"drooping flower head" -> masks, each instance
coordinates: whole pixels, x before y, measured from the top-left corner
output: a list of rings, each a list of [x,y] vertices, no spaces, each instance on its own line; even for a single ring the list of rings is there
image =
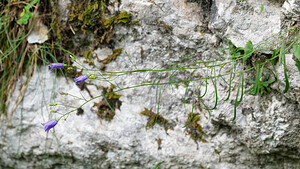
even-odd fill
[[[50,70],[51,72],[53,68],[60,68],[64,67],[64,64],[62,63],[49,63],[50,65]]]
[[[44,127],[45,132],[48,132],[51,128],[55,127],[56,123],[57,125],[57,121],[58,120],[54,119],[52,120],[51,120],[45,123],[41,123]]]
[[[75,80],[77,84],[79,84],[83,81],[87,79],[88,79],[88,75],[82,75],[73,79]]]

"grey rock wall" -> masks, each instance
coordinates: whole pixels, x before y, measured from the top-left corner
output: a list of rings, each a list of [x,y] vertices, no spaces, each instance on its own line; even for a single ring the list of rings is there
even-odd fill
[[[61,116],[57,113],[65,113],[73,109],[62,106],[49,107],[50,102],[77,107],[86,101],[73,98],[70,94],[87,99],[103,94],[98,86],[111,86],[102,79],[86,80],[87,88],[82,90],[74,83],[73,79],[58,77],[45,66],[40,67],[38,71],[31,79],[24,98],[16,112],[1,120],[0,168],[147,168],[151,168],[161,161],[165,161],[159,168],[175,168],[245,169],[256,168],[283,169],[300,169],[300,122],[299,109],[300,77],[291,55],[287,54],[287,66],[291,89],[285,94],[281,93],[285,85],[282,66],[276,66],[279,80],[271,86],[272,91],[266,95],[252,96],[245,92],[242,103],[238,104],[236,121],[232,121],[235,98],[238,86],[238,77],[233,82],[232,95],[228,101],[224,101],[228,94],[228,87],[222,78],[215,78],[218,89],[218,104],[209,117],[208,110],[195,108],[193,112],[201,114],[199,122],[207,136],[203,137],[208,142],[194,141],[183,127],[186,123],[188,113],[192,111],[193,104],[184,102],[184,100],[193,100],[193,90],[200,87],[201,93],[206,89],[202,80],[189,83],[178,83],[170,85],[136,87],[118,92],[122,104],[111,121],[100,120],[95,111],[94,102],[99,102],[100,98],[93,100],[82,107],[83,114],[74,112],[65,120],[60,120],[56,127],[46,134],[41,123]],[[299,0],[290,0],[283,2],[267,0],[258,1],[254,0],[217,0],[211,1],[157,0],[153,1],[143,0],[123,0],[111,10],[131,12],[134,19],[141,22],[141,26],[119,26],[115,28],[114,49],[123,48],[122,54],[114,61],[106,65],[106,71],[124,71],[138,69],[164,69],[173,67],[177,64],[186,65],[198,61],[207,61],[221,58],[216,55],[226,40],[230,39],[235,46],[244,46],[249,39],[256,44],[279,32],[288,23],[299,20]],[[158,78],[163,82],[195,79],[205,77],[208,69],[204,68],[173,72],[175,77],[170,77],[172,72],[142,72],[123,75],[109,79],[121,88],[146,83],[157,82]],[[140,114],[145,108],[158,112],[157,99],[161,91],[159,113],[173,124],[173,129],[166,130],[160,124],[146,130],[147,117]],[[209,80],[208,91],[203,100],[208,107],[215,107],[215,93],[213,83]],[[93,51],[96,67],[102,66],[96,59],[102,59],[111,54],[113,49],[105,48]],[[19,90],[17,85],[10,102],[16,102]],[[255,72],[245,75],[246,82],[254,77]],[[60,11],[66,11],[66,5],[61,4]],[[59,95],[62,91],[70,95]],[[50,109],[59,111],[51,114]],[[216,71],[226,72],[218,67]],[[272,50],[264,50],[267,55]],[[89,68],[96,68],[92,66],[84,65]],[[236,68],[242,68],[239,63]],[[84,73],[94,73],[86,70]],[[246,84],[246,90],[251,86]],[[10,103],[10,110],[14,107]],[[264,5],[263,12],[260,8]],[[223,57],[229,57],[225,53]],[[201,105],[200,100],[196,103]]]

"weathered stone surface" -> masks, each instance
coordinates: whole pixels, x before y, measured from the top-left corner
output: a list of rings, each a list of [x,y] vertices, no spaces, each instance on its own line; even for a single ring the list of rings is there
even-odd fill
[[[48,40],[48,35],[47,35],[49,30],[48,30],[47,26],[45,26],[39,19],[34,25],[33,30],[28,37],[27,40],[29,44],[38,43],[43,43]]]
[[[216,0],[212,7],[212,11],[209,25],[211,30],[216,34],[225,39],[230,39],[235,46],[244,47],[247,41],[251,40],[255,44],[267,39],[271,35],[278,33],[280,30],[281,22],[280,18],[281,12],[281,4],[273,1],[265,0],[258,1],[254,0],[241,1],[225,0]],[[269,50],[264,52],[270,52]]]
[[[285,16],[290,19],[297,21],[299,21],[300,19],[300,1],[298,0],[288,0],[286,1],[285,1],[282,7],[282,10]]]
[[[68,5],[72,2],[69,0],[59,0],[58,3],[59,6],[58,7],[60,13],[59,17],[60,16],[59,20],[64,23],[67,22],[68,18],[69,11],[68,9]]]
[[[237,120],[232,122],[235,96],[237,92],[239,76],[233,81],[232,93],[229,101],[224,101],[228,94],[228,85],[220,78],[216,79],[218,90],[218,104],[216,109],[211,111],[211,117],[203,106],[201,110],[195,108],[194,113],[201,113],[199,122],[207,136],[207,143],[193,141],[183,127],[192,109],[193,91],[200,86],[202,95],[205,89],[203,81],[187,83],[180,83],[164,86],[145,86],[120,91],[122,104],[111,121],[100,120],[95,112],[91,110],[95,102],[99,102],[101,98],[96,99],[83,106],[83,114],[72,112],[65,122],[63,119],[46,135],[40,123],[60,117],[59,113],[65,113],[73,109],[61,106],[49,107],[50,102],[77,107],[85,101],[74,98],[70,94],[87,99],[100,95],[102,91],[99,86],[111,86],[102,79],[86,80],[87,88],[82,90],[71,79],[57,77],[44,66],[32,78],[24,98],[17,111],[8,117],[11,121],[1,119],[1,140],[6,139],[1,142],[0,167],[31,168],[151,168],[161,161],[165,161],[160,168],[197,168],[201,166],[212,169],[229,168],[249,169],[254,168],[283,168],[296,169],[300,167],[299,108],[299,73],[294,65],[291,55],[287,54],[287,66],[291,89],[285,94],[281,94],[284,87],[284,77],[282,66],[277,65],[279,81],[271,86],[273,90],[268,94],[256,96],[245,94],[242,102],[237,105]],[[139,69],[163,69],[190,64],[196,61],[207,61],[216,59],[220,41],[225,41],[228,37],[237,46],[243,46],[250,39],[254,44],[279,31],[281,6],[271,1],[246,1],[240,2],[233,0],[213,1],[208,23],[202,21],[208,16],[202,12],[207,10],[200,1],[166,0],[148,1],[122,0],[117,9],[130,12],[141,25],[119,26],[115,28],[114,49],[123,48],[121,55],[114,61],[106,65],[106,71],[123,71]],[[205,77],[208,69],[191,69],[165,72],[143,72],[133,73],[107,79],[121,88],[147,83],[186,80]],[[145,108],[152,108],[166,119],[176,124],[173,129],[166,130],[158,124],[146,130],[147,117],[140,114]],[[209,79],[208,91],[203,100],[209,108],[213,108],[216,101],[214,87]],[[96,67],[100,67],[102,63],[98,62],[113,53],[111,49],[103,48],[94,51]],[[247,83],[254,78],[255,71],[245,75],[246,90],[252,87]],[[18,85],[10,101],[17,100]],[[264,3],[264,11],[260,14],[260,7]],[[84,70],[82,74],[96,73]],[[59,95],[62,91],[70,95]],[[197,99],[196,107],[202,103]],[[161,95],[158,109],[159,91]],[[56,109],[58,113],[48,113]],[[95,68],[86,64],[86,68]],[[241,70],[241,64],[236,66]],[[221,72],[226,73],[225,67]],[[174,72],[174,77],[169,76]]]

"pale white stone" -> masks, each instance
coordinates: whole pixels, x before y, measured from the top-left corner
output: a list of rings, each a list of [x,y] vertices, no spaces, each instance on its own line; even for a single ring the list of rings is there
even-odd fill
[[[49,31],[46,25],[45,25],[40,21],[38,20],[34,25],[33,30],[28,37],[27,40],[29,44],[38,43],[43,43],[48,40],[48,31]]]

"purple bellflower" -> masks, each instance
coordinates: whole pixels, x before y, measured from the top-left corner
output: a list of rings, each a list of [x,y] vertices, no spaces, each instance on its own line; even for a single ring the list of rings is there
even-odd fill
[[[45,123],[41,123],[44,127],[45,132],[48,132],[51,128],[55,127],[56,123],[57,125],[57,121],[58,120],[54,119],[52,120],[51,120]]]
[[[83,81],[87,79],[88,79],[88,75],[82,75],[73,79],[75,80],[77,84],[79,84]]]
[[[60,68],[64,67],[64,64],[62,63],[49,63],[50,65],[50,71],[51,71],[55,68]]]

